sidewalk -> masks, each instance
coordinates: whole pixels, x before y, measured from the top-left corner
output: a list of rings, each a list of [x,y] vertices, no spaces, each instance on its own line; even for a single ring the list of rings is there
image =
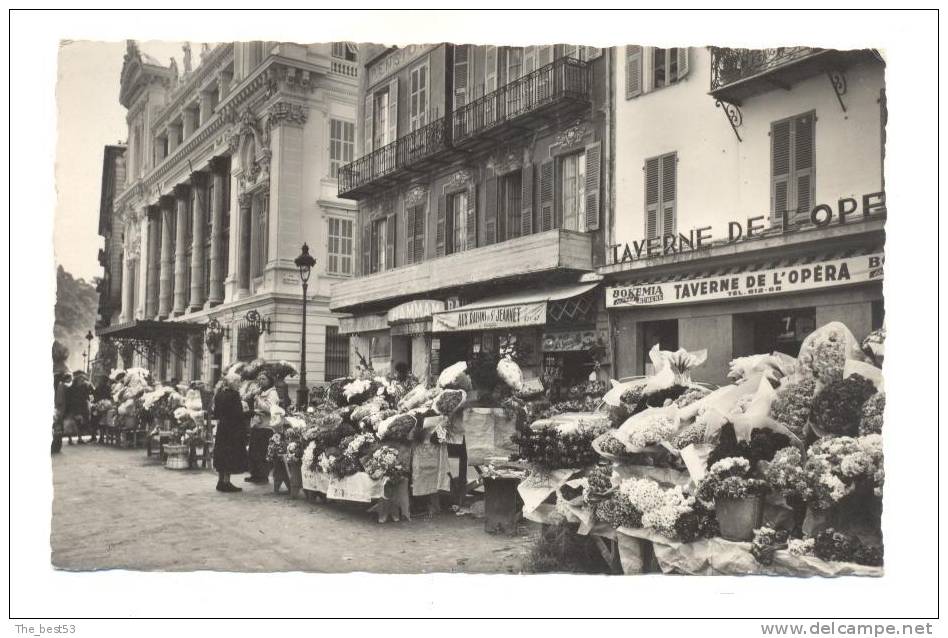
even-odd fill
[[[63,447],[63,453],[53,456],[54,495],[51,542],[53,566],[73,570],[109,569],[166,570],[285,571],[407,573],[444,572],[519,573],[523,555],[530,549],[530,528],[523,526],[517,537],[495,536],[484,532],[482,519],[459,517],[448,511],[433,518],[378,525],[365,504],[292,500],[285,493],[273,494],[272,485],[252,485],[235,476],[234,483],[244,488],[243,493],[225,494],[214,491],[217,475],[207,470],[168,471],[153,458],[147,459],[143,450],[121,450],[87,444]]]

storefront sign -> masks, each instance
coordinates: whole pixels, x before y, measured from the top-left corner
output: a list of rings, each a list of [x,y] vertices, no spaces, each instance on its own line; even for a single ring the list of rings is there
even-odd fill
[[[639,285],[627,285],[606,288],[606,307],[611,308],[651,306],[701,302],[796,292],[879,280],[883,278],[884,254],[879,253],[777,268],[687,280]]]
[[[445,311],[445,302],[438,300],[419,299],[403,303],[389,310],[387,314],[387,320],[389,324],[395,324],[401,322],[422,320],[430,318],[433,313]]]
[[[389,326],[386,315],[360,315],[362,316],[345,317],[339,318],[339,334],[346,334],[361,333],[380,330],[387,330]]]
[[[467,331],[506,328],[535,325],[542,325],[546,323],[546,312],[547,302],[538,302],[472,309],[467,310],[463,309],[433,314],[433,332]]]
[[[597,342],[601,343],[605,343],[605,333],[592,330],[587,330],[583,331],[561,331],[543,332],[542,350],[545,352],[557,352],[578,351],[587,350],[597,345]]]
[[[761,215],[727,222],[727,237],[713,237],[711,225],[692,229],[685,233],[675,233],[610,245],[607,251],[607,260],[613,265],[708,249],[715,245],[733,244],[762,237],[767,229],[766,216]],[[835,204],[820,204],[801,214],[809,225],[801,228],[825,228],[831,224],[838,225],[886,214],[885,192],[862,194],[861,201],[851,197],[839,198]],[[783,211],[780,227],[787,233],[802,229],[795,225],[796,214]]]

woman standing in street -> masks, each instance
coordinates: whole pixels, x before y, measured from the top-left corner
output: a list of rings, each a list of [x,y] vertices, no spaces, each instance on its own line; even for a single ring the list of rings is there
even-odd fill
[[[239,374],[229,373],[224,377],[214,398],[214,415],[217,420],[213,458],[214,466],[220,476],[216,489],[223,492],[238,492],[243,490],[233,485],[230,479],[232,474],[239,474],[247,471],[247,454],[244,446],[246,435],[246,418],[238,388],[241,381]]]
[[[270,439],[274,433],[274,429],[280,430],[282,426],[282,417],[283,411],[280,405],[280,398],[276,390],[273,386],[273,380],[268,372],[262,370],[257,377],[256,382],[259,387],[259,391],[253,399],[253,415],[251,421],[249,452],[250,474],[245,480],[249,482],[260,483],[265,483],[269,481],[270,465],[267,461],[267,451]]]

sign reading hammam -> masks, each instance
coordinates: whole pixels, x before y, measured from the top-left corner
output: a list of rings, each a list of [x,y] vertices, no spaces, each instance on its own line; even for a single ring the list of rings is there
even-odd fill
[[[606,289],[606,304],[608,308],[651,306],[703,302],[727,299],[752,297],[803,291],[879,280],[883,279],[884,255],[880,253],[769,269],[749,271],[741,273],[652,284],[615,286]]]
[[[534,325],[542,325],[546,323],[546,311],[547,303],[544,301],[528,303],[469,309],[462,309],[432,314],[432,332],[440,332],[481,330],[518,327]]]

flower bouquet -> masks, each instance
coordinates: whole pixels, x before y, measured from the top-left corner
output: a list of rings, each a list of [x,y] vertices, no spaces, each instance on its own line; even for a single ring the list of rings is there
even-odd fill
[[[883,419],[885,407],[885,393],[879,392],[870,397],[863,405],[859,428],[858,432],[861,437],[870,434],[881,434],[883,425]]]
[[[853,374],[847,377],[832,381],[820,390],[813,401],[810,418],[811,426],[817,435],[856,436],[858,432],[864,404],[876,393],[876,386],[862,375]]]
[[[812,376],[823,385],[842,379],[844,366],[847,359],[852,358],[861,359],[863,356],[856,340],[851,331],[841,322],[830,322],[816,330],[806,337],[801,345],[798,361],[798,369],[800,373]]]
[[[750,477],[751,465],[747,458],[731,457],[716,462],[711,466],[698,488],[697,497],[706,503],[713,502],[721,534],[725,539],[740,541],[751,540],[755,528],[759,527],[763,513],[763,496],[770,488],[766,481]]]
[[[395,414],[382,421],[379,425],[376,432],[379,440],[386,441],[407,443],[411,441],[414,433],[418,424],[417,418],[410,414]]]
[[[512,440],[519,447],[519,457],[547,470],[585,467],[597,463],[600,457],[592,445],[593,441],[609,428],[601,422],[589,422],[581,419],[569,422],[557,423],[543,419],[529,424],[518,425]]]
[[[802,440],[804,436],[816,391],[816,382],[813,376],[806,375],[798,375],[786,378],[777,390],[776,396],[771,404],[769,414],[771,418],[787,427],[792,433]]]
[[[693,497],[686,494],[681,486],[665,488],[653,479],[633,477],[622,481],[619,487],[619,493],[625,496],[633,509],[641,514],[641,527],[651,529],[669,539],[676,539],[686,543],[714,535],[717,531],[710,511]]]
[[[400,458],[399,451],[392,447],[384,445],[374,451],[363,463],[366,473],[374,480],[380,480],[383,478],[396,479],[403,478],[408,476],[408,469]]]

